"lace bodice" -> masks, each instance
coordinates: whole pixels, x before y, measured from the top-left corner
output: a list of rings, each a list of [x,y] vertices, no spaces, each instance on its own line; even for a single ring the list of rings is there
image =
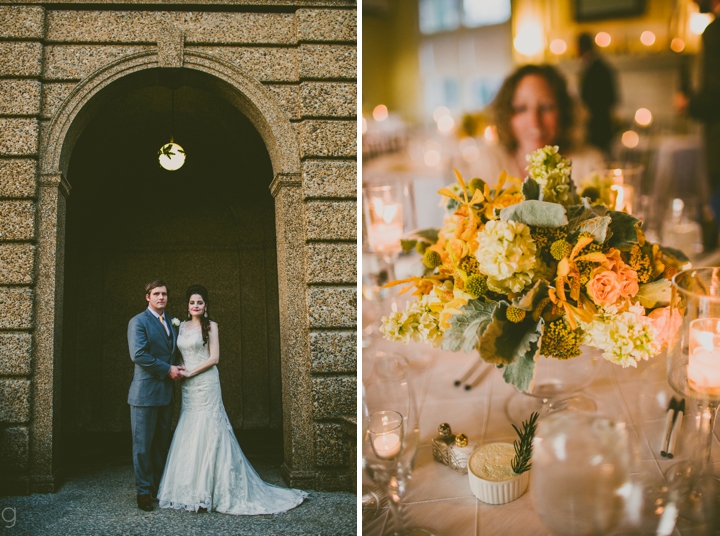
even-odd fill
[[[181,322],[177,341],[177,345],[181,352],[186,369],[191,370],[199,365],[210,357],[209,343],[204,345],[202,337],[202,328],[199,326],[195,328],[188,327],[187,322]]]

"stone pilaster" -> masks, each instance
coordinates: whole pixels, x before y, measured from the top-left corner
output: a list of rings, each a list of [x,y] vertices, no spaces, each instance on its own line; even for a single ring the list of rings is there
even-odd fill
[[[32,424],[29,458],[30,462],[30,492],[54,492],[57,485],[60,413],[60,381],[62,337],[62,325],[65,218],[66,198],[69,192],[69,185],[61,173],[40,175],[38,203],[37,275],[35,309],[36,322],[34,358],[34,374],[32,378]]]
[[[315,487],[315,464],[312,401],[311,364],[306,302],[304,291],[306,285],[304,268],[306,264],[305,240],[306,230],[302,198],[301,174],[277,174],[270,189],[275,199],[277,251],[280,304],[280,325],[283,386],[284,461],[282,467],[283,476],[290,485],[296,487]]]

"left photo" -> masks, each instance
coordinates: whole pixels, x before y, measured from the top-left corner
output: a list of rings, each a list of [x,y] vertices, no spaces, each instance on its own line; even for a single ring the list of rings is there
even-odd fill
[[[357,210],[357,8],[355,0],[177,0],[122,4],[102,0],[92,3],[43,1],[22,4],[0,1],[0,304],[0,492],[0,530],[25,534],[298,534],[356,534]]]

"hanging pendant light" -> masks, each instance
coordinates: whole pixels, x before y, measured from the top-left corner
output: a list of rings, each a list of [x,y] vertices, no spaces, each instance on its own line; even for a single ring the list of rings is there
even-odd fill
[[[158,159],[161,167],[169,171],[174,171],[179,169],[185,164],[186,154],[182,147],[174,142],[172,133],[170,137],[170,142],[162,146],[158,152]],[[171,128],[171,133],[174,129],[174,90],[173,88],[172,95]]]

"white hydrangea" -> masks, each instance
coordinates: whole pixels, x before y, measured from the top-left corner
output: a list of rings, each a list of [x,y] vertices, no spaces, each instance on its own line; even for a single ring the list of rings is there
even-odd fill
[[[543,194],[542,199],[548,202],[554,202],[563,204],[571,201],[571,176],[572,167],[569,160],[559,154],[559,146],[546,146],[535,151],[526,157],[529,163],[527,168],[528,176],[534,179],[539,185]]]
[[[429,305],[431,299],[425,295],[421,300],[408,302],[405,311],[394,311],[388,316],[382,317],[380,331],[387,340],[401,342],[407,344],[412,341],[430,344],[435,347],[439,347],[443,337],[443,332],[439,323],[438,314],[432,311]]]
[[[656,341],[658,334],[657,330],[653,327],[650,319],[644,315],[644,308],[640,305],[633,305],[626,311],[621,312],[603,311],[599,308],[599,312],[591,323],[581,323],[585,336],[583,343],[604,350],[603,357],[613,363],[626,367],[636,367],[639,360],[647,360],[659,353],[660,348]]]
[[[488,222],[483,230],[478,233],[478,247],[475,255],[479,263],[479,271],[487,276],[487,285],[490,290],[505,294],[512,292],[520,292],[532,283],[535,269],[538,265],[536,254],[536,245],[531,237],[529,226],[519,222],[493,220]]]

